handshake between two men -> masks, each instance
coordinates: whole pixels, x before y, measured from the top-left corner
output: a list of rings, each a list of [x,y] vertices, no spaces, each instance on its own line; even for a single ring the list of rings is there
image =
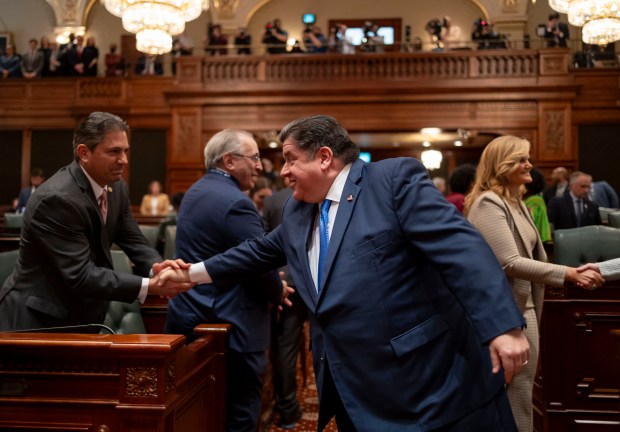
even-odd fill
[[[149,294],[155,294],[164,297],[171,298],[180,293],[187,291],[199,283],[212,283],[212,279],[206,273],[203,280],[191,281],[189,270],[191,264],[187,263],[180,259],[175,260],[166,260],[160,263],[155,263],[152,268],[153,273],[153,277],[149,279]],[[288,297],[292,293],[294,293],[294,289],[288,286],[285,280],[283,272],[279,272],[283,287],[282,296],[282,304],[277,306],[281,311],[282,305],[291,306],[292,304]]]

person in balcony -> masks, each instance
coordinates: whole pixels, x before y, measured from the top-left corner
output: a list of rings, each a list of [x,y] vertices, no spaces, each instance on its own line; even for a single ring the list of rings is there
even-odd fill
[[[263,34],[262,41],[266,46],[266,49],[269,54],[282,54],[286,53],[286,46],[288,38],[288,32],[282,29],[281,19],[276,19],[271,23],[267,23]]]
[[[6,52],[2,55],[0,55],[0,74],[3,79],[10,78],[17,78],[22,76],[21,69],[21,57],[16,53],[14,44],[8,44],[6,47]]]
[[[212,56],[227,55],[228,51],[227,47],[228,43],[228,40],[226,36],[222,34],[222,30],[221,25],[217,24],[213,24],[215,25],[210,25],[207,37],[204,42],[204,49],[206,53]]]
[[[29,79],[41,76],[41,72],[43,68],[44,62],[44,57],[42,52],[37,49],[38,41],[34,38],[29,40],[29,44],[30,48],[28,52],[24,53],[22,57],[21,67],[22,71],[22,76]]]
[[[327,39],[321,31],[320,27],[316,25],[309,27],[304,31],[303,42],[307,53],[314,54],[322,53],[326,53],[328,48]]]
[[[82,60],[84,65],[84,76],[88,76],[95,77],[98,75],[98,68],[99,50],[95,44],[95,38],[91,36],[86,39],[86,45],[83,50]]]
[[[250,55],[252,52],[251,44],[252,46],[252,37],[243,26],[239,30],[239,31],[235,37],[234,44],[237,49],[237,54],[244,55]]]
[[[163,75],[164,71],[163,66],[161,59],[161,56],[153,55],[146,55],[144,54],[138,57],[134,70],[136,75]]]
[[[441,28],[441,40],[443,41],[444,49],[448,50],[453,49],[460,49],[465,48],[461,27],[453,23],[452,20],[449,16],[443,16],[443,25]]]
[[[558,12],[554,12],[549,15],[547,24],[546,24],[544,37],[547,42],[547,47],[567,47],[567,42],[569,38],[569,28],[567,24],[559,21],[560,16]]]
[[[117,52],[117,43],[111,43],[109,48],[109,52],[105,56],[105,60],[106,70],[105,75],[109,77],[120,76],[124,75],[124,60],[122,56]]]
[[[560,287],[568,281],[589,289],[595,288],[605,282],[599,274],[591,270],[580,273],[574,268],[549,263],[539,234],[527,208],[521,199],[525,184],[532,182],[530,156],[530,144],[527,140],[511,136],[502,136],[491,141],[483,151],[476,173],[476,181],[465,202],[465,213],[469,220],[480,232],[490,246],[507,276],[512,288],[512,294],[518,305],[526,322],[524,331],[530,346],[529,361],[507,386],[508,397],[519,432],[533,432],[533,411],[532,396],[539,351],[539,326],[542,314],[545,285]]]

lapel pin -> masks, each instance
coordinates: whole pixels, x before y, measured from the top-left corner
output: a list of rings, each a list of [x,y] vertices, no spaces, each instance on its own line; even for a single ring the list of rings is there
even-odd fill
[[[108,192],[112,193],[111,192],[113,191],[112,187],[108,187]]]
[[[350,202],[353,200],[353,195],[351,194],[349,194],[347,198],[347,201]]]

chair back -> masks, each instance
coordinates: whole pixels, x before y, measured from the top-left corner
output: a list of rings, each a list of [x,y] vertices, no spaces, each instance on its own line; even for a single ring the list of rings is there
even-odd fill
[[[137,300],[132,303],[127,303],[116,301],[111,301],[103,324],[110,328],[117,334],[144,334],[146,331],[140,309],[140,302]],[[114,270],[119,273],[133,274],[131,261],[124,251],[120,250],[111,250],[113,265]]]
[[[155,248],[157,247],[159,228],[158,226],[143,225],[139,225],[139,228],[151,247]]]
[[[608,213],[608,226],[616,228],[620,228],[620,211],[617,210],[612,212]]]
[[[606,226],[586,226],[577,228],[557,230],[554,231],[554,262],[558,264],[574,267],[591,262],[598,262],[620,257],[620,229]]]
[[[10,250],[12,251],[0,252],[0,286],[2,286],[6,280],[12,273],[16,265],[19,253],[19,250]]]
[[[171,225],[166,227],[165,233],[164,248],[164,259],[174,259],[176,252],[176,233],[177,225]]]
[[[23,221],[23,213],[6,213],[4,214],[5,226],[7,228],[21,228]]]
[[[615,208],[599,207],[599,213],[603,224],[607,224],[608,222],[608,216],[611,212],[615,212],[619,210]]]

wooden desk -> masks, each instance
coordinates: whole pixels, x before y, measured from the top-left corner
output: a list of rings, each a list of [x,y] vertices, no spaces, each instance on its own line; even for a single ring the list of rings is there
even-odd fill
[[[144,432],[219,432],[224,430],[225,354],[228,325],[203,325],[196,328],[199,338],[188,346],[184,345],[185,338],[177,335],[106,335],[19,333],[0,333],[0,431],[68,431],[109,432],[121,431]]]
[[[534,397],[535,432],[616,432],[620,430],[620,380],[619,367],[616,357],[618,351],[610,332],[620,328],[620,286],[617,281],[608,283],[596,290],[588,291],[569,284],[559,289],[547,287],[541,329],[541,359]]]

